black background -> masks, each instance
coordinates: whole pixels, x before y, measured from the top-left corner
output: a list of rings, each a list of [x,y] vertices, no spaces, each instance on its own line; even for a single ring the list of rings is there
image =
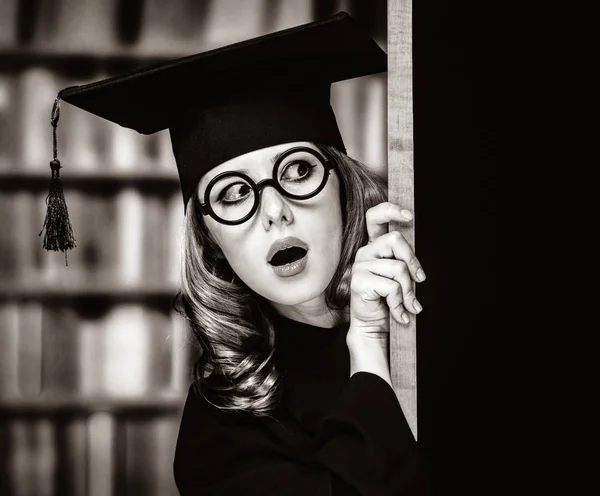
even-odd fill
[[[501,370],[496,358],[501,348],[511,348],[510,333],[498,330],[500,321],[509,329],[512,311],[507,307],[503,318],[496,305],[496,276],[497,264],[496,241],[496,163],[495,104],[499,91],[495,86],[496,74],[507,68],[498,67],[494,47],[498,38],[493,28],[496,15],[493,4],[443,1],[413,2],[413,41],[415,172],[416,252],[428,275],[427,281],[418,286],[418,296],[425,310],[418,318],[418,399],[419,439],[437,494],[489,494],[498,482],[493,472],[510,473],[510,453],[500,453],[495,441],[501,425],[499,405],[510,403],[509,390],[498,391],[492,378]],[[499,456],[507,457],[498,465]]]

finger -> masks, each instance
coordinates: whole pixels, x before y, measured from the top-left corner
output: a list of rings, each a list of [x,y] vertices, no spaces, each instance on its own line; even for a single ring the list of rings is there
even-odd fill
[[[392,231],[380,237],[375,241],[358,249],[355,259],[355,263],[360,263],[367,260],[372,259],[394,258],[405,262],[413,279],[418,282],[423,282],[426,278],[425,273],[419,261],[405,237],[399,231]]]
[[[376,275],[392,279],[398,283],[401,289],[402,300],[405,309],[414,314],[418,314],[422,311],[422,307],[416,298],[415,292],[413,286],[413,282],[407,266],[405,262],[393,259],[375,259],[364,262],[360,265],[362,270],[367,270]]]
[[[362,270],[353,277],[353,289],[363,300],[370,301],[376,301],[384,298],[391,314],[396,321],[405,324],[409,323],[410,320],[403,304],[403,294],[401,286],[397,282],[390,278],[380,276],[367,270]]]
[[[413,214],[409,211],[391,202],[383,202],[368,209],[365,215],[366,224],[369,240],[369,242],[373,242],[388,231],[388,223],[391,221],[406,223],[413,219]]]

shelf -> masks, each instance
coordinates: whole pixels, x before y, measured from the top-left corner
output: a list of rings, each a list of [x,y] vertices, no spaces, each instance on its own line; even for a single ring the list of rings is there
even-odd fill
[[[176,171],[144,169],[127,171],[115,170],[108,167],[104,170],[90,171],[77,170],[74,165],[69,170],[66,165],[60,177],[63,185],[87,188],[107,187],[118,188],[129,186],[156,188],[157,187],[175,191],[180,187],[179,179]],[[18,166],[12,171],[5,164],[0,172],[0,183],[2,189],[27,186],[39,186],[48,187],[51,175],[49,166],[43,167],[39,170],[25,170]]]
[[[4,283],[0,284],[0,299],[37,300],[76,299],[90,298],[99,299],[108,299],[122,301],[135,301],[153,299],[165,300],[174,299],[178,289],[175,285],[159,285],[145,284],[133,287],[122,286],[117,283],[85,286],[79,285],[68,285],[58,280],[54,286],[50,284],[8,284]],[[57,256],[63,255],[57,252]]]
[[[146,414],[159,412],[164,413],[177,413],[182,409],[185,401],[185,394],[170,394],[165,396],[149,397],[135,397],[77,396],[57,395],[33,398],[14,398],[0,399],[0,415],[18,416],[27,415],[50,415],[60,413],[90,413],[102,411],[120,413],[139,413]]]
[[[36,65],[51,67],[62,67],[72,69],[77,67],[84,71],[88,68],[97,67],[109,68],[114,67],[117,71],[132,69],[157,64],[203,51],[203,47],[188,53],[176,52],[142,52],[138,50],[124,49],[120,50],[116,48],[111,51],[101,52],[79,52],[75,51],[71,52],[59,50],[28,48],[0,47],[0,67],[4,70],[11,70]]]

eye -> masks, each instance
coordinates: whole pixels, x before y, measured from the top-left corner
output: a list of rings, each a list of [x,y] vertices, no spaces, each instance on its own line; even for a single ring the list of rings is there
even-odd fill
[[[289,181],[300,181],[306,179],[312,175],[312,169],[317,166],[305,160],[297,160],[290,163],[285,166],[281,179]]]
[[[235,203],[244,199],[252,192],[252,188],[248,184],[244,182],[237,182],[229,185],[220,192],[217,199],[218,201],[222,201],[224,203]]]

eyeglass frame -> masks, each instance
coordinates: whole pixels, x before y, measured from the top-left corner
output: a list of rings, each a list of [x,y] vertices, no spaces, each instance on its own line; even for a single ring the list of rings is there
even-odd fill
[[[241,172],[233,171],[226,171],[215,176],[208,184],[204,194],[204,203],[200,203],[202,215],[208,215],[221,224],[230,225],[238,225],[243,223],[252,218],[258,209],[260,202],[260,194],[263,188],[270,185],[274,187],[279,193],[288,198],[298,200],[306,200],[312,198],[321,192],[327,184],[331,171],[335,169],[335,166],[331,160],[312,148],[301,146],[290,148],[281,154],[273,165],[272,176],[256,183],[247,175]],[[305,195],[295,195],[285,190],[277,180],[276,175],[279,167],[285,158],[292,154],[298,152],[306,152],[316,157],[323,165],[325,169],[323,179],[320,185],[312,193]],[[256,198],[253,207],[241,220],[231,221],[223,219],[216,214],[210,204],[210,193],[213,186],[221,179],[230,176],[235,176],[243,178],[251,186]]]

